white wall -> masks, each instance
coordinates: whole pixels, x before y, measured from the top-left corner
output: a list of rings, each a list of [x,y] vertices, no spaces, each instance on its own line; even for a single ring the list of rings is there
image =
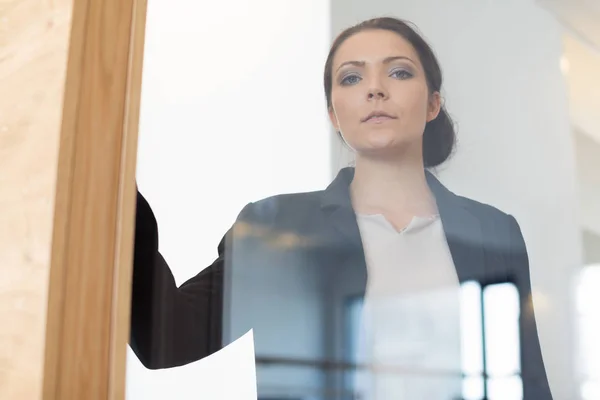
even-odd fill
[[[372,0],[368,2],[357,0],[332,0],[332,23],[334,34],[349,25],[370,17],[390,14],[416,23],[439,55],[445,75],[445,95],[448,108],[459,124],[459,143],[458,152],[452,162],[440,172],[441,179],[455,192],[487,202],[515,215],[520,223],[530,252],[535,309],[537,314],[544,357],[555,399],[574,399],[573,367],[574,341],[569,328],[572,324],[570,285],[574,272],[581,264],[581,247],[576,209],[578,205],[574,154],[570,131],[566,87],[559,68],[561,53],[561,31],[557,22],[531,0]],[[334,157],[344,153],[338,141],[334,139]],[[341,164],[348,159],[343,155]]]
[[[152,206],[160,225],[160,249],[171,266],[178,285],[210,264],[217,254],[216,245],[245,204],[273,194],[321,189],[330,181],[330,139],[322,86],[322,69],[330,41],[329,4],[322,0],[304,0],[300,2],[273,0],[206,2],[187,0],[166,1],[149,1],[144,71],[138,166],[138,186]],[[130,351],[128,359],[127,399],[235,399],[256,398],[252,337],[245,338],[205,360],[172,370],[146,371]]]

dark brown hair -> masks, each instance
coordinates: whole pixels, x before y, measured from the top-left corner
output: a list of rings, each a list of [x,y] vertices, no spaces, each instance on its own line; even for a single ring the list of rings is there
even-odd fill
[[[336,38],[331,47],[326,61],[324,73],[324,85],[327,107],[331,108],[332,75],[333,59],[340,46],[353,35],[366,30],[384,30],[394,32],[409,42],[416,51],[423,66],[428,87],[431,93],[440,92],[442,85],[442,72],[434,52],[422,37],[406,22],[392,17],[382,17],[364,21],[345,30]],[[454,125],[443,104],[437,118],[427,123],[423,136],[423,158],[425,167],[435,167],[445,162],[453,152],[456,140]]]

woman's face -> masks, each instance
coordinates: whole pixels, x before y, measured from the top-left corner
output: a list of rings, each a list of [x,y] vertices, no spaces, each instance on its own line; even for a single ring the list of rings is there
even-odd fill
[[[344,139],[351,148],[361,155],[380,155],[389,154],[396,155],[409,149],[422,158],[422,136],[427,122],[436,118],[440,108],[439,92],[430,95],[425,74],[417,53],[409,42],[394,32],[382,30],[370,30],[357,33],[346,40],[338,49],[334,57],[332,67],[332,85],[330,117],[335,129],[341,132]]]

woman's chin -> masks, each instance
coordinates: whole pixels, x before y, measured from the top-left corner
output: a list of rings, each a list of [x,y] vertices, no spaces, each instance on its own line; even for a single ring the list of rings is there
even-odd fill
[[[354,137],[350,136],[346,138],[350,147],[359,154],[371,157],[376,156],[382,156],[398,155],[404,153],[409,149],[413,149],[419,151],[422,136],[418,135],[413,135],[399,134],[398,129],[371,129],[362,132]]]
[[[378,138],[370,138],[370,140],[366,140],[354,147],[355,151],[360,155],[371,158],[388,158],[390,157],[395,158],[400,157],[412,148],[416,150],[418,146],[414,147],[410,141],[405,140],[405,138],[389,138],[382,137]]]
[[[356,153],[362,157],[374,159],[387,159],[391,158],[393,159],[399,157],[402,153],[402,147],[397,145],[388,145],[386,146],[367,146],[356,149]]]
[[[391,151],[397,151],[399,148],[406,147],[407,144],[406,141],[400,138],[389,135],[388,136],[384,135],[376,136],[378,135],[372,135],[357,146],[356,149],[357,151],[367,153],[388,153]]]

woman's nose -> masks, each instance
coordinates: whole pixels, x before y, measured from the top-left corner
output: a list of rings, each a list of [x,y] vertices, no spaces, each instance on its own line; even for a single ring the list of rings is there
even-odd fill
[[[368,100],[381,99],[386,99],[387,97],[387,93],[383,88],[379,87],[372,87],[368,92]]]

